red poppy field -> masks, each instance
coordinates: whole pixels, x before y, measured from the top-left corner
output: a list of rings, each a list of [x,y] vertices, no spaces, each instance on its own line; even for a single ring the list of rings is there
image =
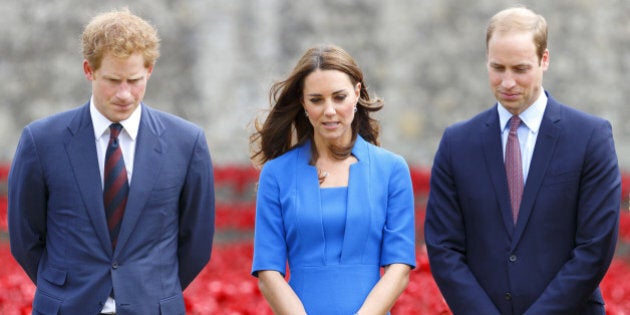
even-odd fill
[[[258,174],[256,170],[249,167],[231,166],[215,168],[217,198],[216,221],[216,236],[211,261],[184,293],[185,300],[188,314],[225,314],[229,315],[250,314],[272,314],[258,289],[255,278],[249,275],[252,255],[252,235],[254,224],[254,189]],[[417,256],[417,268],[412,271],[409,285],[392,310],[392,314],[451,314],[443,300],[431,276],[426,252],[421,238],[428,184],[429,173],[427,169],[413,168],[412,177],[416,199],[416,222],[418,239]],[[0,270],[0,314],[11,315],[16,314],[30,314],[32,299],[35,291],[35,287],[11,256],[9,248],[6,217],[7,213],[6,182],[8,167],[0,167]],[[621,315],[630,313],[630,246],[630,213],[626,212],[628,200],[624,198],[620,226],[619,244],[616,257],[604,279],[601,286],[607,305],[607,314]],[[630,188],[630,176],[624,176],[623,185],[623,196],[627,196]]]

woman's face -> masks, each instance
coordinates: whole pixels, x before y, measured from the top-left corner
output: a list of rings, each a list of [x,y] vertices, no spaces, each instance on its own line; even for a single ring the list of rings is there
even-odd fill
[[[303,107],[314,130],[314,139],[316,144],[327,144],[346,145],[351,141],[352,135],[352,129],[351,125],[354,118],[355,108],[360,96],[361,83],[353,84],[350,78],[346,73],[336,70],[324,70],[318,69],[305,77],[302,99]]]

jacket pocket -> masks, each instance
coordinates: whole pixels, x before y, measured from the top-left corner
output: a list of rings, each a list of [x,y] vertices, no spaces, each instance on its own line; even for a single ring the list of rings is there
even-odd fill
[[[51,267],[49,267],[42,271],[42,277],[49,282],[58,286],[62,286],[65,284],[67,277],[67,272]]]
[[[178,293],[177,295],[173,296],[160,300],[160,313],[164,315],[178,314],[185,315],[185,307],[182,293]]]
[[[62,301],[58,299],[54,298],[39,290],[37,290],[33,301],[33,314],[51,315],[55,315],[59,313],[59,311]]]

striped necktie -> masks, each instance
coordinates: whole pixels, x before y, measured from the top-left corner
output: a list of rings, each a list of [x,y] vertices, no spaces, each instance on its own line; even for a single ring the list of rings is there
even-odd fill
[[[116,248],[117,239],[126,204],[129,187],[127,178],[127,174],[121,149],[119,145],[118,137],[122,129],[122,125],[118,123],[110,124],[110,137],[106,153],[104,172],[104,203],[108,227],[113,248]]]

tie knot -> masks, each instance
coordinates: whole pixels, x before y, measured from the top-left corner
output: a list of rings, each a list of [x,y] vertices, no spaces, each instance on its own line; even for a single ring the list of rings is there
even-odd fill
[[[119,134],[123,127],[122,126],[120,123],[114,123],[109,126],[110,130],[110,137],[112,138],[116,138],[120,135]]]
[[[521,119],[516,115],[514,115],[510,120],[510,132],[513,132],[517,130],[521,123]]]

